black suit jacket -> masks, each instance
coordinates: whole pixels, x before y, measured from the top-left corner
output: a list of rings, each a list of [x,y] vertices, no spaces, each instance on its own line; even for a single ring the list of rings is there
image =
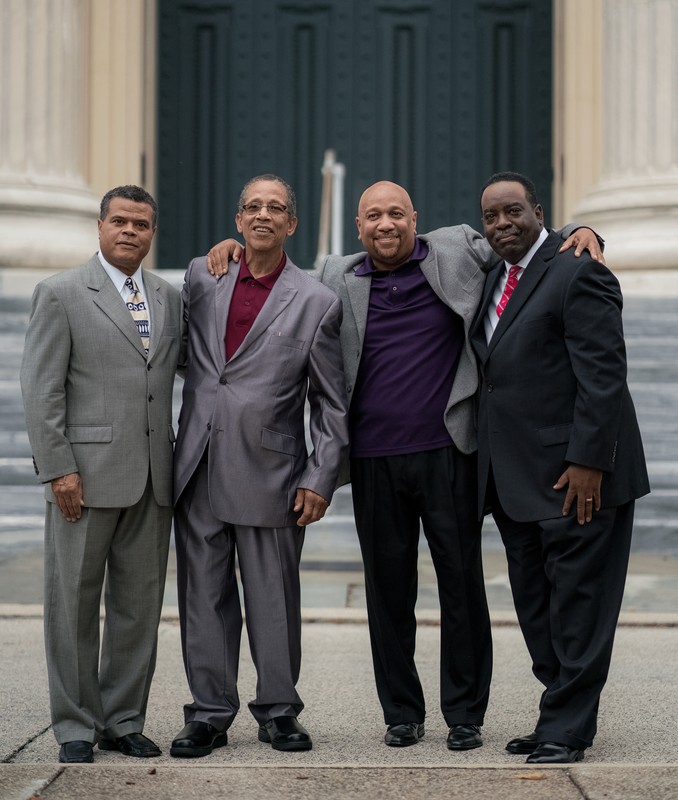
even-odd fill
[[[518,522],[560,517],[565,491],[551,488],[570,462],[603,470],[602,507],[618,506],[650,491],[642,444],[632,401],[626,383],[626,357],[621,315],[622,297],[618,282],[609,269],[584,255],[576,258],[571,249],[559,255],[560,238],[551,233],[527,266],[488,344],[482,322],[504,266],[503,262],[488,275],[481,304],[471,329],[471,341],[480,363],[481,381],[478,415],[479,460],[479,513],[483,509],[490,464],[503,511]]]

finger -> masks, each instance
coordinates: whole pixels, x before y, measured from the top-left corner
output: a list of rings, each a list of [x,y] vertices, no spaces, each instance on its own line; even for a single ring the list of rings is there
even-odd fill
[[[210,250],[207,255],[207,269],[210,275],[215,276],[216,274],[214,265],[213,260],[212,251]]]
[[[593,515],[594,501],[594,497],[587,497],[584,501],[585,515],[585,519],[586,523],[591,522]]]
[[[572,504],[576,497],[576,493],[569,488],[563,504],[562,511],[562,515],[567,516],[570,512]]]
[[[295,495],[295,500],[293,508],[294,512],[300,512],[304,507],[304,492],[298,488]]]
[[[581,494],[577,494],[577,519],[579,524],[583,525],[586,520],[586,505],[585,498]]]

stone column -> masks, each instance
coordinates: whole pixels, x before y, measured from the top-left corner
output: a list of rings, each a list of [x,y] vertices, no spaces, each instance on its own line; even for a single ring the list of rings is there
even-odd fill
[[[576,208],[574,217],[598,230],[607,239],[606,258],[611,268],[678,268],[678,0],[603,0],[603,75],[602,168],[600,183]],[[585,127],[588,121],[583,117],[578,123]]]
[[[77,265],[87,259],[97,248],[96,222],[99,199],[89,190],[85,178],[87,161],[88,51],[89,0],[0,0],[0,267],[26,267],[55,269]]]

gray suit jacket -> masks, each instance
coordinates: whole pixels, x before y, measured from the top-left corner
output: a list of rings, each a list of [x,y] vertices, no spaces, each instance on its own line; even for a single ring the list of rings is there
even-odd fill
[[[181,495],[209,443],[208,476],[212,512],[224,522],[262,527],[294,526],[300,514],[292,512],[297,488],[307,488],[330,500],[334,490],[338,470],[348,446],[347,403],[339,342],[341,303],[334,294],[288,260],[246,338],[231,359],[225,363],[224,342],[228,312],[239,269],[233,263],[228,273],[217,280],[207,273],[205,257],[194,259],[188,267],[183,291],[185,314],[188,324],[188,356],[175,459],[175,499]],[[307,452],[303,411],[307,397],[310,408],[310,438],[313,452]]]
[[[86,507],[129,507],[137,502],[145,489],[149,466],[156,500],[160,505],[171,506],[172,455],[174,436],[172,425],[172,389],[181,346],[181,300],[178,291],[152,272],[144,271],[144,283],[152,321],[149,353],[147,359],[134,323],[118,291],[94,254],[85,266],[50,277],[37,285],[34,293],[21,370],[21,383],[29,438],[39,480],[46,484],[46,499],[54,501],[49,481],[66,473],[80,473]]]
[[[474,398],[478,385],[478,376],[475,356],[468,342],[468,332],[481,296],[485,280],[485,271],[497,259],[486,239],[467,225],[439,229],[419,237],[429,244],[429,254],[421,263],[422,272],[439,298],[462,318],[466,335],[455,379],[445,411],[445,424],[455,445],[463,452],[470,453],[476,449]],[[357,375],[366,326],[371,282],[369,278],[355,276],[355,270],[364,260],[365,252],[348,256],[329,256],[315,273],[320,281],[335,291],[342,300],[344,308],[344,317],[341,330],[341,341],[348,395],[350,399]],[[344,463],[341,478],[342,482],[348,481],[348,465]]]

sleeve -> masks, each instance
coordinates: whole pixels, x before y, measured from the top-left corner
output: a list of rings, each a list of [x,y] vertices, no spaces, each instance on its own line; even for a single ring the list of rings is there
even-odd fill
[[[309,455],[299,483],[300,488],[310,489],[330,501],[335,487],[340,466],[348,451],[348,407],[339,334],[342,317],[341,301],[336,297],[320,322],[310,349],[308,402],[310,409],[309,429],[313,450]]]
[[[589,258],[580,263],[568,287],[564,301],[564,339],[577,385],[572,431],[566,457],[569,462],[607,471],[613,470],[616,444],[621,419],[627,372],[627,365],[621,313],[622,309],[622,297],[618,282],[609,269]]]
[[[51,286],[41,283],[36,288],[33,295],[31,312],[25,342],[20,378],[28,434],[37,473],[41,482],[46,483],[60,476],[79,471],[69,440],[65,436],[66,418],[66,386],[68,377],[71,349],[71,332],[67,311]]]

